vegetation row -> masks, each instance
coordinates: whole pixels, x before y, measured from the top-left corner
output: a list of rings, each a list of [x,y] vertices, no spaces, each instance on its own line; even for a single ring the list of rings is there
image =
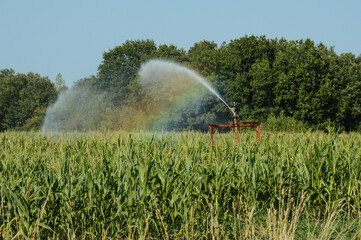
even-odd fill
[[[96,107],[88,109],[74,108],[70,110],[68,119],[64,123],[66,129],[79,130],[98,130],[102,127],[108,128],[115,119],[124,119],[118,110],[132,103],[141,103],[145,109],[152,104],[145,99],[146,94],[139,85],[137,73],[142,63],[154,58],[168,59],[182,64],[195,70],[211,82],[220,94],[230,105],[234,106],[243,120],[257,120],[264,122],[270,118],[271,122],[280,117],[301,129],[325,129],[329,126],[334,126],[341,130],[351,131],[360,129],[361,109],[361,56],[356,57],[351,53],[336,54],[333,48],[329,48],[322,44],[315,44],[311,39],[292,41],[282,39],[268,39],[263,36],[245,36],[219,45],[211,41],[196,42],[188,51],[172,45],[157,45],[151,40],[128,41],[104,53],[96,75],[78,80],[72,88],[90,87],[94,93],[99,94],[107,101],[100,112]],[[65,87],[62,78],[58,76],[56,87],[48,78],[31,73],[25,74],[16,73],[9,68],[0,71],[0,131],[15,129],[22,130],[39,129],[47,107],[57,99],[58,95]],[[224,121],[230,118],[228,110],[215,97],[205,97],[196,107],[183,109],[174,115],[188,119],[174,124],[178,129],[204,130],[208,122]],[[106,119],[101,118],[105,112],[109,115]],[[95,117],[89,118],[90,111]]]
[[[361,145],[359,134],[310,133],[294,134],[284,133],[270,134],[265,132],[259,145],[254,132],[243,132],[240,145],[236,146],[234,133],[215,135],[215,147],[211,147],[208,134],[188,132],[174,134],[166,133],[97,133],[44,137],[37,133],[27,133],[5,132],[0,135],[0,197],[0,234],[3,239],[19,238],[98,239],[146,238],[151,239],[167,238],[171,239],[218,238],[227,239],[271,237],[272,232],[279,237],[282,232],[299,239],[309,234],[309,239],[318,237],[326,227],[324,234],[360,234],[359,230],[361,207],[360,203]]]

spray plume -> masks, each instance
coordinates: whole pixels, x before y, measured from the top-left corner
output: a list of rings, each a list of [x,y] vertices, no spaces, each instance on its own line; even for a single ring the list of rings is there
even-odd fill
[[[181,76],[185,79],[190,79],[196,81],[204,86],[208,90],[224,103],[231,111],[235,116],[235,113],[225,101],[207,81],[194,71],[188,68],[172,62],[163,60],[151,60],[142,66],[139,72],[140,78],[144,87],[148,86],[149,82],[167,81],[169,78],[166,77],[174,75],[177,76]]]
[[[138,82],[142,88],[137,98],[129,103],[120,106],[116,106],[109,101],[107,97],[107,92],[100,94],[88,85],[74,87],[60,95],[56,103],[48,108],[41,131],[45,134],[52,132],[86,131],[103,129],[116,130],[126,130],[130,131],[136,129],[170,130],[183,129],[184,125],[187,121],[186,117],[199,115],[200,111],[199,107],[202,103],[204,97],[211,93],[218,98],[230,109],[228,105],[212,87],[208,82],[194,71],[176,63],[164,60],[150,60],[141,66],[138,73]]]

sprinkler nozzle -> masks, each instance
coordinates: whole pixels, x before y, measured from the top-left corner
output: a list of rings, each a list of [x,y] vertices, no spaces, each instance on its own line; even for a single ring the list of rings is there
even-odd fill
[[[231,107],[229,108],[233,115],[233,118],[237,118],[238,116],[236,114],[235,107]]]

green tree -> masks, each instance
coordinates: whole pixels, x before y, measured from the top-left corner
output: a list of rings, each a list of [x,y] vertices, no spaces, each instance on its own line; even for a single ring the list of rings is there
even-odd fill
[[[139,92],[139,87],[136,80],[138,70],[142,63],[154,56],[157,49],[153,40],[137,40],[135,41],[127,41],[122,45],[114,48],[103,54],[103,60],[98,69],[98,77],[94,79],[93,84],[96,89],[107,92],[109,97],[113,103],[118,106],[123,104]]]
[[[69,88],[66,85],[65,80],[63,79],[61,74],[59,73],[58,73],[55,79],[55,87],[58,92],[59,93],[60,93],[67,90]]]
[[[330,121],[335,119],[335,114],[337,110],[336,98],[337,94],[333,82],[330,78],[329,71],[329,65],[327,59],[309,38],[304,41],[290,41],[284,52],[279,52],[274,63],[274,76],[277,80],[274,93],[277,106],[288,116],[293,116],[297,119],[307,123],[311,126],[325,128]]]
[[[264,118],[274,111],[275,106],[274,101],[275,100],[274,89],[276,83],[272,75],[272,70],[268,59],[262,59],[256,61],[251,67],[249,72],[249,76],[251,80],[250,84],[253,93],[252,98],[252,104],[254,108],[254,114],[259,118]]]
[[[16,72],[12,69],[4,69],[0,70],[0,79],[8,76],[13,76],[15,73]]]
[[[179,49],[175,46],[171,44],[172,45],[168,45],[165,44],[161,45],[160,45],[156,51],[151,55],[153,56],[151,57],[160,58],[171,60],[179,63],[183,63],[188,62],[188,57],[183,49]]]
[[[216,71],[220,65],[220,52],[218,51],[217,44],[212,41],[213,42],[207,41],[203,41],[196,43],[189,49],[188,53],[190,64],[192,68],[193,69],[197,71],[204,76],[208,76],[215,72],[217,72]]]
[[[357,57],[350,53],[342,54],[338,57],[334,52],[331,59],[330,72],[332,75],[334,83],[338,96],[338,109],[336,113],[336,121],[339,125],[344,126],[345,130],[349,131],[352,130],[360,129],[361,117],[361,56]]]
[[[4,71],[7,73],[0,76],[0,131],[15,129],[38,129],[44,116],[46,107],[57,98],[57,93],[53,83],[46,77],[42,77],[38,74],[33,73],[23,74],[16,74],[12,71]]]
[[[259,86],[261,80],[256,77],[256,72],[259,72],[259,66],[254,65],[255,63],[260,64],[265,60],[269,64],[268,68],[272,69],[276,51],[282,49],[278,45],[277,40],[269,40],[265,38],[265,36],[258,37],[254,36],[247,36],[233,40],[228,44],[223,44],[220,49],[220,54],[222,61],[217,74],[225,81],[224,85],[223,83],[226,101],[234,103],[241,116],[248,119],[254,118],[255,108],[260,108],[254,105],[260,102],[256,96],[256,100],[253,99],[256,95],[254,87]],[[252,83],[252,82],[256,78],[256,81]]]

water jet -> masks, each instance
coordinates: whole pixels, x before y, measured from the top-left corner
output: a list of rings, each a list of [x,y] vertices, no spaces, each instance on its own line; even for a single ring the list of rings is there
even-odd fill
[[[257,131],[258,135],[258,142],[260,142],[260,131],[258,122],[248,122],[238,123],[237,121],[238,117],[235,108],[230,107],[227,103],[213,87],[202,77],[194,71],[186,67],[170,61],[158,59],[153,59],[142,65],[139,72],[139,80],[142,87],[150,92],[154,90],[153,95],[158,98],[162,93],[163,89],[170,90],[166,86],[170,85],[172,89],[176,88],[175,92],[187,91],[186,81],[196,82],[200,84],[220,100],[231,112],[233,120],[233,124],[208,124],[211,137],[211,144],[214,145],[213,136],[218,128],[229,127],[235,128],[237,143],[239,145],[239,139],[238,128],[243,127],[251,127]],[[172,93],[168,94],[173,98]],[[163,104],[160,101],[158,105]],[[177,86],[173,87],[175,83]]]

